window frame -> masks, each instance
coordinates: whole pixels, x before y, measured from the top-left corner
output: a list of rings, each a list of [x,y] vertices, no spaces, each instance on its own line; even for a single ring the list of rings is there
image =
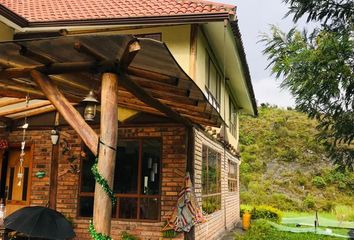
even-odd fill
[[[236,105],[232,99],[233,98],[229,97],[229,126],[230,132],[232,136],[236,137],[237,133],[237,109]],[[232,115],[235,114],[235,116]],[[234,109],[234,114],[233,112]],[[235,121],[232,121],[233,120]]]
[[[221,88],[222,84],[221,84],[223,76],[220,72],[218,66],[211,56],[207,48],[206,51],[206,63],[205,67],[206,77],[206,83],[205,87],[207,94],[207,98],[208,100],[218,112],[220,112],[221,92]],[[212,63],[214,67],[216,75],[216,92],[215,97],[211,90],[211,82],[210,69]]]
[[[114,195],[117,199],[117,203],[114,207],[115,207],[115,217],[112,213],[112,219],[114,220],[134,222],[153,222],[153,223],[161,221],[161,207],[162,185],[162,174],[163,152],[163,141],[162,137],[142,137],[120,137],[119,140],[124,141],[139,141],[139,148],[138,173],[138,177],[137,181],[138,185],[136,194],[123,194],[115,193]],[[141,183],[142,175],[141,177],[142,169],[142,159],[143,141],[150,140],[153,139],[160,141],[160,168],[159,172],[160,176],[159,181],[159,195],[145,195],[141,193]],[[119,203],[120,198],[133,198],[137,199],[137,218],[127,219],[118,217],[120,204]],[[140,219],[140,212],[141,200],[147,198],[151,199],[156,198],[158,202],[157,207],[158,215],[157,219]],[[80,216],[80,197],[94,197],[94,192],[81,192],[82,182],[82,176],[80,173],[79,181],[79,185],[77,197],[77,206],[76,217],[79,219],[90,219],[91,217]],[[80,163],[80,171],[82,171],[84,159],[81,156]],[[82,141],[81,147],[81,151],[84,151],[85,144]],[[113,207],[112,211],[113,213]]]
[[[234,193],[238,191],[238,171],[239,173],[238,167],[238,163],[229,159],[228,160],[228,177],[227,175],[228,183],[228,192]],[[235,178],[232,176],[230,176],[230,165],[234,165],[236,167],[235,170],[235,174],[236,174]],[[230,182],[233,182],[234,184],[235,185],[230,186]],[[232,188],[233,186],[234,188],[234,189]],[[231,190],[230,189],[231,186]]]
[[[220,204],[219,208],[212,212],[207,214],[212,214],[216,212],[221,210],[222,206],[222,164],[221,153],[214,148],[204,144],[202,146],[202,165],[201,184],[201,199],[203,204],[203,199],[211,197],[220,196]],[[207,174],[208,176],[209,164],[209,150],[214,151],[217,155],[218,157],[217,164],[220,164],[217,166],[219,169],[219,175],[218,184],[219,192],[215,193],[203,193],[203,171],[204,159],[203,154],[205,148],[207,153],[206,157],[207,163],[206,161],[207,170]],[[209,180],[207,177],[206,189],[209,189]]]

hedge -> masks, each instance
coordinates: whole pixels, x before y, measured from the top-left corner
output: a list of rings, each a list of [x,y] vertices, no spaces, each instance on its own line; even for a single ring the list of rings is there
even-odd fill
[[[266,219],[280,223],[283,215],[282,211],[276,208],[270,206],[264,205],[257,206],[253,207],[245,205],[241,205],[240,212],[241,218],[245,211],[250,212],[251,216],[251,219]]]

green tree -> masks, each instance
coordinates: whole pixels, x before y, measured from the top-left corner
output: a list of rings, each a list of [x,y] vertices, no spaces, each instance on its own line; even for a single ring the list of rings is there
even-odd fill
[[[261,41],[265,42],[264,53],[270,61],[269,66],[278,79],[282,79],[281,87],[289,89],[296,101],[297,109],[307,113],[309,117],[319,119],[319,131],[318,140],[326,145],[333,160],[342,170],[346,169],[354,170],[354,148],[352,142],[354,138],[354,21],[354,1],[350,0],[282,0],[290,6],[287,16],[292,16],[295,23],[301,18],[307,17],[307,22],[314,21],[319,25],[310,34],[305,30],[301,32],[294,28],[286,33],[276,27],[272,26],[270,35],[263,35]]]

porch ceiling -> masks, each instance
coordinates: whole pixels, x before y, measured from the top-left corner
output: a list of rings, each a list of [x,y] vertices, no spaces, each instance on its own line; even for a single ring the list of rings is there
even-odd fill
[[[86,96],[89,90],[93,89],[99,96],[100,90],[100,72],[107,70],[107,66],[111,70],[119,67],[119,60],[124,54],[125,47],[135,38],[129,35],[82,35],[45,39],[25,40],[0,43],[0,119],[16,119],[55,110],[36,84],[30,77],[31,70],[37,70],[48,75],[72,104],[77,104]],[[138,90],[134,92],[129,91],[120,84],[118,92],[119,97],[118,102],[119,106],[150,113],[166,115],[155,108],[156,104],[150,103],[148,99],[140,96],[137,92],[150,99],[157,100],[171,110],[192,123],[211,126],[219,126],[222,120],[218,112],[210,105],[202,92],[194,82],[180,67],[164,43],[150,39],[138,38],[141,49],[137,54],[121,77],[128,79]],[[27,109],[25,106],[24,99],[28,93],[33,100]]]

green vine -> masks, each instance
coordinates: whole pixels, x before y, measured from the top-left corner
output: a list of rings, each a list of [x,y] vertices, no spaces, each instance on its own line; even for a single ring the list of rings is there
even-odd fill
[[[116,199],[114,195],[113,191],[109,186],[107,181],[99,172],[97,167],[98,163],[98,158],[96,158],[95,162],[91,169],[92,173],[94,176],[95,180],[102,188],[106,194],[110,197],[112,204],[112,206],[114,206],[116,202]],[[109,240],[113,239],[111,237],[101,233],[97,233],[94,227],[93,222],[91,219],[89,226],[89,232],[92,239],[97,240]]]
[[[97,233],[94,227],[92,220],[91,219],[89,226],[89,232],[92,239],[99,240],[111,240],[113,239],[109,236],[105,235],[101,233]]]

